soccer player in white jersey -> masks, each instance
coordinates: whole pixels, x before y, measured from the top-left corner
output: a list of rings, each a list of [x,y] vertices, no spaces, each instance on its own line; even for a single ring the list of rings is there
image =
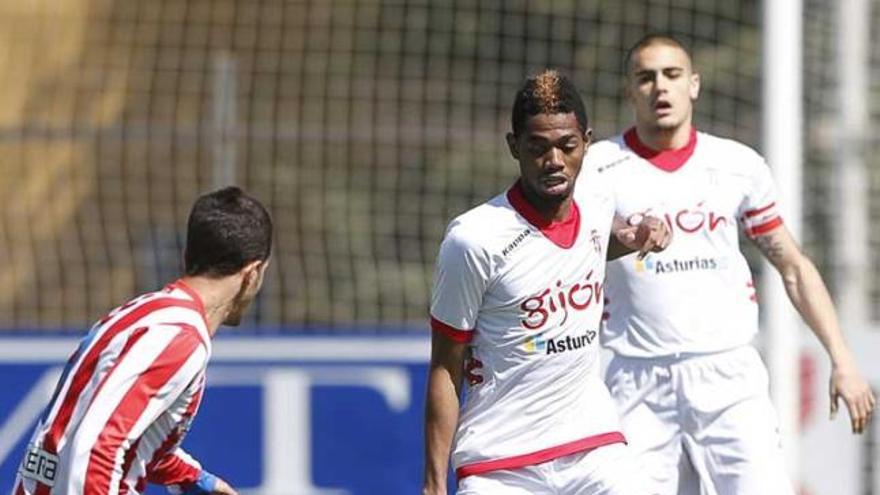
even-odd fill
[[[94,325],[69,359],[50,402],[37,425],[21,463],[12,495],[141,494],[148,482],[167,485],[172,493],[231,495],[237,493],[226,482],[208,472],[179,446],[197,411],[205,383],[205,371],[211,351],[211,339],[221,324],[237,325],[262,284],[271,249],[272,221],[265,207],[236,187],[228,187],[199,197],[189,215],[185,253],[185,275],[159,291],[143,294],[114,310]]]
[[[626,256],[608,264],[606,319],[601,342],[615,353],[605,379],[621,411],[625,433],[651,479],[653,493],[677,494],[680,463],[689,457],[705,494],[793,494],[781,457],[774,410],[769,399],[767,371],[751,342],[758,329],[757,297],[750,269],[739,249],[739,229],[756,244],[782,276],[790,300],[825,347],[833,365],[830,381],[831,410],[834,414],[840,397],[848,407],[854,432],[862,432],[874,408],[874,398],[842,338],[831,299],[816,268],[799,249],[780,216],[774,184],[767,164],[756,152],[737,142],[696,131],[691,120],[701,84],[686,49],[672,37],[654,35],[643,38],[630,51],[626,60],[626,94],[635,112],[635,126],[618,136],[594,145],[583,167],[599,174],[613,191],[618,215],[634,226],[647,214],[661,217],[673,232],[675,240],[662,254],[650,254],[644,259]]]
[[[614,404],[598,373],[598,331],[602,311],[605,264],[609,252],[661,249],[669,240],[663,223],[655,218],[609,243],[614,201],[591,176],[576,181],[591,134],[582,100],[571,82],[553,70],[528,79],[517,93],[512,114],[513,132],[507,135],[510,152],[520,165],[520,179],[504,193],[452,220],[439,251],[431,305],[432,351],[428,385],[425,434],[426,452],[424,494],[447,494],[446,479],[451,449],[460,494],[559,494],[629,495],[641,493],[628,457]],[[459,399],[463,378],[467,380],[466,401],[460,410]]]

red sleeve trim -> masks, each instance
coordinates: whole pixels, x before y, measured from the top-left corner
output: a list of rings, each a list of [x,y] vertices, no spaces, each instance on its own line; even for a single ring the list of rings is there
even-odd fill
[[[462,330],[448,325],[437,319],[432,316],[431,319],[431,326],[432,330],[442,334],[454,341],[460,343],[469,343],[473,338],[474,330]]]
[[[751,228],[749,231],[750,236],[754,238],[768,233],[774,230],[783,224],[783,221],[781,217],[777,216],[767,222]]]
[[[603,434],[595,435],[571,442],[527,454],[482,462],[461,466],[455,471],[458,479],[473,475],[499,470],[516,469],[549,461],[561,457],[616,443],[627,443],[625,438],[621,432],[609,432]]]
[[[759,215],[767,211],[776,206],[776,202],[771,202],[771,203],[761,208],[751,210],[744,212],[744,218],[751,218]]]

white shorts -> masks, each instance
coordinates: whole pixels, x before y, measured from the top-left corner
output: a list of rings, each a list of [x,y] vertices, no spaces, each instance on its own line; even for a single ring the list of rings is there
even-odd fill
[[[462,478],[458,484],[457,495],[625,495],[644,494],[644,483],[635,467],[635,461],[628,446],[620,443],[600,447],[592,450],[561,457],[544,463],[511,470],[500,470]]]
[[[699,494],[701,485],[703,495],[738,495],[795,494],[786,472],[777,425],[777,415],[769,397],[769,387],[767,371],[757,351],[751,345],[728,351],[676,359],[643,359],[615,356],[608,365],[606,382],[620,410],[624,432],[648,480],[650,492],[660,495]],[[697,475],[686,476],[691,468]]]

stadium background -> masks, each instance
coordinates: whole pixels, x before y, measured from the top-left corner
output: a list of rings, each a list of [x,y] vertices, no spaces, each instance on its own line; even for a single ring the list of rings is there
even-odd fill
[[[227,183],[239,184],[268,204],[278,225],[275,255],[263,293],[243,328],[230,333],[263,335],[265,339],[313,337],[322,342],[385,342],[392,346],[423,342],[433,260],[447,220],[508,186],[517,173],[504,145],[513,93],[525,75],[550,64],[570,74],[583,91],[596,135],[604,138],[627,126],[631,117],[620,92],[622,51],[646,31],[670,31],[691,45],[704,82],[697,110],[697,127],[761,148],[762,3],[754,0],[441,1],[45,0],[26,2],[0,0],[0,326],[8,338],[76,336],[95,318],[133,294],[152,289],[177,276],[186,214],[196,194]],[[841,217],[851,214],[834,206],[851,191],[841,190],[834,176],[842,137],[838,131],[837,1],[804,0],[803,48],[805,113],[804,128],[803,243],[837,295],[853,264],[835,241]],[[800,457],[808,494],[880,493],[872,452],[878,429],[855,444],[839,420],[817,439],[821,462],[810,454]],[[862,183],[869,257],[856,261],[866,279],[870,312],[855,330],[873,345],[869,329],[880,317],[880,215],[880,141],[869,131],[861,142],[866,177]],[[802,358],[802,373],[812,381],[804,387],[804,417],[824,423],[824,375],[821,354]],[[880,112],[880,43],[874,38],[867,59],[869,128],[876,131]],[[872,32],[880,30],[880,0],[869,0]],[[419,370],[414,368],[412,409],[420,407]],[[13,367],[0,378],[16,381],[34,371]],[[0,419],[10,420],[16,400],[9,397]],[[414,367],[425,356],[416,349],[403,367]],[[419,438],[400,451],[420,456]],[[270,355],[253,362],[303,359]],[[331,354],[326,362],[338,365],[342,358]],[[811,481],[816,472],[832,481]],[[830,457],[823,452],[857,452]]]

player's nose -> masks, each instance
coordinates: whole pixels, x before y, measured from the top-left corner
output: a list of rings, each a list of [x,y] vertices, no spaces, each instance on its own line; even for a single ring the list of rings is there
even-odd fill
[[[559,170],[565,166],[564,158],[562,150],[554,147],[549,151],[545,157],[544,164],[544,168],[553,171]]]

